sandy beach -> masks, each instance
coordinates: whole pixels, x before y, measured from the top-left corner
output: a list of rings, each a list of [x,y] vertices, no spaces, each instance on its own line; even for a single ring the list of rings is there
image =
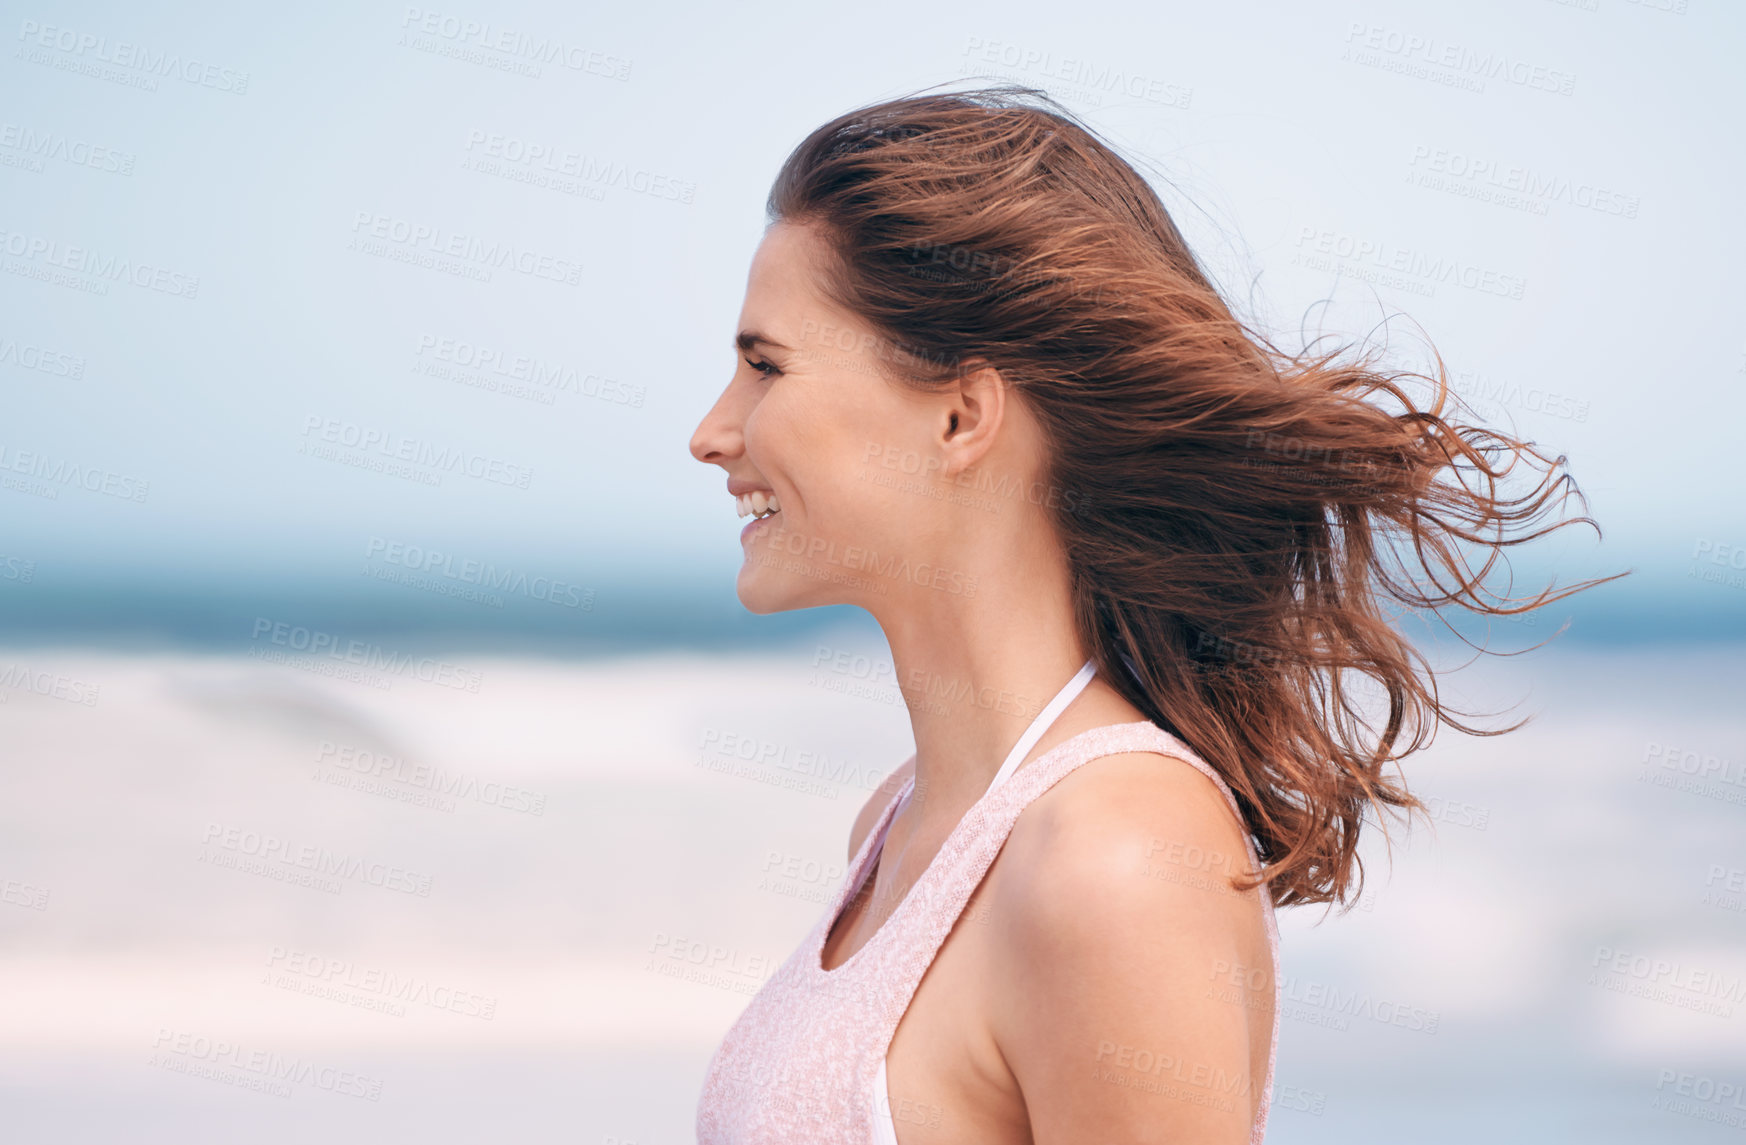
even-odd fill
[[[7,1115],[22,1140],[356,1140],[415,1127],[424,1141],[553,1140],[658,1144],[687,1141],[701,1073],[721,1032],[815,921],[842,878],[848,825],[870,789],[910,751],[907,717],[874,649],[845,636],[756,655],[663,654],[596,662],[467,657],[347,679],[313,660],[23,649],[0,653],[8,792],[0,841],[0,1038]],[[1391,863],[1372,837],[1368,890],[1348,915],[1284,911],[1284,1014],[1272,1140],[1394,1140],[1403,1109],[1439,1111],[1421,1141],[1468,1140],[1488,1118],[1511,1115],[1595,1141],[1710,1141],[1728,1110],[1678,1095],[1682,1075],[1736,1080],[1746,1053],[1745,773],[1739,648],[1567,649],[1469,670],[1456,685],[1467,701],[1539,712],[1522,732],[1489,741],[1444,733],[1407,773],[1436,820],[1398,837]]]

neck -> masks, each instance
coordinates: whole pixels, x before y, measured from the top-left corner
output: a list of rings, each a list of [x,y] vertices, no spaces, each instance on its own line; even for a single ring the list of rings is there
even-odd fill
[[[916,748],[914,805],[923,820],[950,828],[987,790],[1004,759],[1033,720],[1084,664],[1087,656],[1072,622],[1074,609],[1064,570],[1008,568],[993,576],[979,577],[975,595],[967,596],[923,589],[903,601],[901,611],[878,617],[892,651],[893,666],[910,711]],[[1068,718],[1086,707],[1083,698],[1102,682],[1096,677],[1029,753],[1033,757],[1067,736],[1059,733],[1078,722]]]

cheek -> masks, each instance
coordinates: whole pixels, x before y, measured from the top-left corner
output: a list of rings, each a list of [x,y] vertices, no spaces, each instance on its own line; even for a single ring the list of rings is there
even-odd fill
[[[784,407],[785,399],[776,392],[767,392],[756,401],[745,414],[741,427],[744,443],[754,462],[760,461],[759,455],[777,447],[785,433],[789,416]]]
[[[820,467],[829,449],[817,438],[817,418],[790,396],[775,391],[767,394],[747,417],[743,430],[746,454],[758,473],[789,502],[784,509],[807,509],[823,498]],[[797,493],[800,504],[792,504]]]
[[[841,467],[840,458],[844,451],[844,413],[812,394],[799,392],[799,387],[786,391],[780,385],[769,391],[748,416],[743,429],[747,454],[760,473],[774,484],[789,483],[804,492],[833,483],[832,470]]]
[[[914,433],[913,417],[900,404],[864,387],[887,385],[882,379],[867,379],[852,375],[826,376],[785,392],[780,385],[771,389],[748,417],[744,428],[747,454],[760,473],[779,490],[792,492],[805,530],[847,543],[873,543],[894,529],[897,512],[916,509],[908,498],[876,482],[904,475],[886,464],[887,459],[920,456],[906,445],[906,432]]]

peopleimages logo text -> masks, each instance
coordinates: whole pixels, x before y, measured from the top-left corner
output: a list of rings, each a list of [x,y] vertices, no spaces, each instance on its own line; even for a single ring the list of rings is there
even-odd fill
[[[263,640],[314,662],[320,657],[364,670],[411,677],[429,683],[478,694],[482,685],[482,672],[427,656],[415,659],[407,653],[390,651],[369,641],[343,638],[332,633],[257,616],[252,626],[250,656],[260,659],[280,659],[260,654]]]
[[[191,84],[238,95],[247,93],[250,76],[248,72],[184,57],[180,53],[160,50],[122,40],[112,41],[106,36],[49,25],[26,19],[21,22],[17,39],[29,47],[58,51],[67,56],[140,72],[144,76],[179,79]]]
[[[148,1064],[181,1072],[188,1072],[251,1089],[267,1087],[274,1096],[289,1096],[289,1084],[301,1084],[340,1095],[379,1102],[383,1080],[272,1051],[246,1047],[238,1043],[161,1027],[152,1045],[153,1055]],[[257,1075],[252,1080],[221,1073],[228,1070]],[[199,1066],[219,1073],[215,1075],[194,1067]]]
[[[85,465],[63,458],[56,458],[39,451],[17,449],[5,443],[0,443],[0,471],[24,474],[47,483],[48,497],[58,498],[58,486],[75,487],[129,501],[143,503],[147,498],[151,483],[133,476],[102,468]]]
[[[594,596],[593,590],[544,576],[529,577],[526,573],[510,568],[501,568],[489,563],[380,537],[371,537],[366,548],[366,559],[375,559],[410,570],[526,597],[562,607],[591,610]]]
[[[433,876],[354,855],[338,854],[316,844],[299,844],[267,833],[208,822],[200,841],[213,849],[271,864],[279,864],[312,872],[316,875],[340,878],[420,897],[429,897],[434,880]]]
[[[50,237],[0,229],[0,250],[7,255],[102,281],[122,283],[176,297],[196,299],[200,285],[199,277],[84,246],[69,244]],[[105,293],[108,287],[103,287],[97,293]]]
[[[304,420],[302,436],[366,454],[374,453],[385,459],[409,463],[442,473],[454,473],[489,482],[524,489],[529,488],[533,471],[529,467],[417,438],[410,438],[394,432],[318,415],[307,415]]]
[[[532,34],[513,28],[455,16],[414,6],[407,6],[402,21],[403,34],[421,34],[464,46],[500,53],[507,57],[539,64],[554,64],[571,70],[622,81],[628,80],[632,65],[629,59],[550,36]]]
[[[432,256],[443,256],[488,269],[505,269],[525,275],[573,286],[579,284],[582,267],[579,262],[517,246],[513,243],[460,233],[437,226],[365,210],[355,212],[352,230],[355,241],[372,239]]]

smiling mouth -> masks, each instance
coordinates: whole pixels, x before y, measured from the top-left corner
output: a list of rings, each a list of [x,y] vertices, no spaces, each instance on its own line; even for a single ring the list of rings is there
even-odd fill
[[[754,491],[736,496],[737,511],[740,517],[750,516],[757,520],[763,520],[775,515],[781,510],[774,492]]]

